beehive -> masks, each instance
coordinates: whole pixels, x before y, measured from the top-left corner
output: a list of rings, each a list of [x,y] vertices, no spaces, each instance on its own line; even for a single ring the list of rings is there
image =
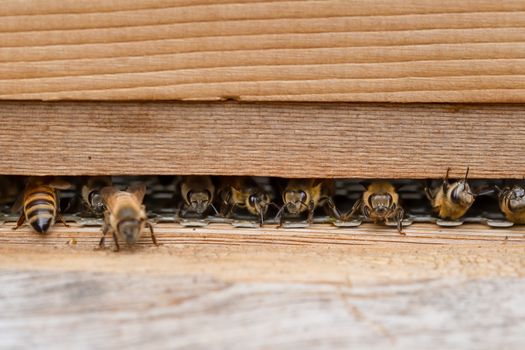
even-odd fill
[[[411,179],[441,178],[449,166],[457,177],[470,165],[472,179],[522,179],[525,173],[523,148],[525,2],[519,1],[400,1],[394,6],[381,1],[208,2],[151,0],[101,2],[8,0],[0,8],[0,126],[0,175],[187,175],[191,174],[301,177]],[[390,227],[367,225],[350,229],[317,224],[306,229],[233,229],[228,224],[194,228],[162,223],[155,227],[163,246],[156,248],[141,243],[137,249],[116,254],[94,250],[100,237],[99,228],[58,227],[45,238],[26,230],[12,231],[10,224],[0,226],[0,277],[5,287],[0,324],[6,345],[120,346],[142,344],[153,347],[285,348],[350,345],[427,347],[436,341],[456,347],[520,347],[524,341],[520,321],[523,316],[524,230],[520,226],[496,230],[477,223],[450,229],[428,224],[413,224],[402,237]]]

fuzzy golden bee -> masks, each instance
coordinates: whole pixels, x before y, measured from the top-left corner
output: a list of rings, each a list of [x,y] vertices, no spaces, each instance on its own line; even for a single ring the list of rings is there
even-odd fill
[[[185,176],[180,183],[179,190],[180,188],[180,194],[183,200],[182,203],[182,211],[183,215],[188,211],[203,215],[211,207],[217,215],[218,213],[213,203],[215,192],[215,187],[210,176]]]
[[[81,196],[85,204],[90,212],[96,215],[102,215],[105,209],[101,194],[100,193],[101,189],[105,187],[111,186],[112,182],[111,177],[107,176],[93,176],[95,177],[90,177],[86,180],[81,189]]]
[[[465,175],[463,179],[450,183],[449,180],[449,176],[450,168],[448,168],[442,184],[435,189],[425,188],[425,192],[432,205],[433,210],[441,219],[456,220],[465,215],[465,214],[474,202],[477,195],[472,192],[470,186],[467,181],[469,170],[468,166]]]
[[[14,228],[16,230],[27,221],[34,230],[39,233],[44,234],[53,226],[57,217],[66,227],[67,225],[59,212],[59,189],[69,189],[71,184],[59,178],[49,177],[29,177],[27,182],[20,202],[14,204],[13,211],[17,211],[22,207],[22,212]]]
[[[264,225],[264,218],[270,205],[272,205],[269,194],[264,191],[251,177],[225,177],[221,179],[220,188],[218,192],[220,197],[221,205],[221,215],[227,217],[231,216],[235,208],[244,208],[250,213],[258,217],[260,226]]]
[[[336,207],[332,197],[334,193],[334,187],[333,180],[327,179],[290,179],[282,193],[283,204],[276,216],[279,220],[281,226],[283,222],[285,212],[296,215],[307,211],[307,221],[310,225],[313,221],[313,216],[316,208],[323,207],[328,214],[340,219],[340,215]]]
[[[375,223],[383,223],[393,219],[397,225],[398,232],[403,234],[403,221],[405,214],[404,209],[400,206],[399,195],[396,189],[391,183],[383,181],[377,181],[368,185],[367,189],[363,192],[362,197],[355,202],[353,207],[349,214],[345,215],[344,219],[346,220],[356,216],[357,215],[361,215]]]
[[[497,193],[499,205],[501,210],[509,221],[518,224],[525,224],[525,190],[522,186],[514,185],[512,188],[508,187],[501,189],[496,186],[495,188]]]
[[[142,203],[146,192],[145,184],[131,185],[126,191],[122,191],[112,186],[103,188],[100,193],[106,209],[104,216],[105,220],[102,230],[103,236],[100,241],[99,246],[103,248],[106,234],[111,233],[116,247],[116,252],[120,249],[119,241],[123,241],[128,245],[132,245],[136,243],[140,237],[145,227],[149,228],[151,234],[151,238],[154,244],[158,245],[154,233],[152,224],[148,221],[146,214],[145,207]]]

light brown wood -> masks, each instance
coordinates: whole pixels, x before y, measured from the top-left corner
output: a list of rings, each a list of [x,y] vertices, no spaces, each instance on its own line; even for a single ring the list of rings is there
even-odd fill
[[[7,1],[0,7],[0,99],[155,100],[204,100],[235,99],[245,101],[308,101],[473,102],[525,102],[525,3],[520,0],[443,0],[406,0],[393,3],[382,0],[334,1],[193,1],[159,0],[87,2],[52,0]]]
[[[107,248],[101,251],[97,249],[102,230],[98,227],[79,227],[72,223],[69,229],[57,223],[46,236],[36,234],[26,225],[16,231],[11,230],[13,223],[0,225],[0,267],[15,269],[58,269],[62,271],[86,270],[104,272],[145,272],[164,274],[197,274],[201,273],[230,282],[282,282],[343,284],[349,281],[353,284],[364,285],[425,279],[459,277],[472,278],[525,277],[525,228],[519,226],[508,229],[493,229],[477,224],[465,224],[459,228],[444,228],[431,224],[415,224],[406,228],[406,236],[399,235],[395,228],[370,224],[345,229],[319,224],[306,229],[281,229],[268,225],[261,229],[243,229],[224,224],[213,224],[203,228],[188,228],[173,224],[156,224],[155,231],[160,247],[155,247],[148,235],[144,235],[135,248],[122,248],[122,252],[114,253],[111,239],[107,239]]]
[[[336,229],[326,225],[317,225],[307,230],[276,229],[270,226],[260,229],[233,229],[227,225],[212,225],[206,228],[190,229],[171,224],[155,225],[161,247],[156,248],[145,236],[135,249],[113,253],[110,249],[95,251],[101,229],[55,226],[47,236],[35,235],[27,226],[12,232],[10,224],[0,226],[0,326],[3,347],[51,347],[55,348],[102,347],[107,348],[138,347],[159,348],[297,349],[365,347],[375,349],[393,348],[399,349],[432,347],[437,342],[453,348],[522,348],[525,341],[522,319],[525,315],[523,289],[525,285],[525,229],[521,227],[497,230],[477,225],[465,225],[460,228],[446,229],[426,224],[408,226],[406,237],[401,236],[392,228],[368,225],[355,229]]]
[[[109,103],[71,102],[67,103],[3,102],[0,109],[0,174],[36,175],[165,174],[258,175],[263,176],[365,178],[441,178],[450,166],[452,176],[462,176],[469,165],[471,178],[523,178],[525,173],[523,105],[447,105],[270,103],[263,104],[227,103]]]

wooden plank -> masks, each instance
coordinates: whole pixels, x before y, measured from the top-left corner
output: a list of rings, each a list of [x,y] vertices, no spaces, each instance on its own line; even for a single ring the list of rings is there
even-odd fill
[[[455,348],[522,348],[525,341],[522,320],[525,316],[525,298],[522,291],[525,286],[525,231],[523,227],[495,230],[476,225],[466,225],[458,229],[446,229],[420,224],[407,228],[407,237],[402,237],[390,228],[368,224],[356,229],[331,229],[325,224],[306,230],[288,230],[269,227],[262,230],[235,229],[222,225],[191,229],[169,224],[155,226],[162,246],[155,248],[145,236],[137,248],[114,253],[110,250],[94,251],[100,229],[56,226],[50,234],[41,237],[25,227],[13,232],[10,225],[0,226],[0,329],[3,347],[73,348],[82,347],[120,348],[124,347],[253,349],[342,348],[354,347],[407,349],[432,347],[438,341],[445,346]]]
[[[523,117],[524,105],[358,104],[275,103],[123,103],[67,102],[53,103],[31,102],[5,102],[0,105],[0,131],[0,174],[36,175],[161,174],[259,175],[263,176],[365,178],[441,178],[449,166],[453,176],[463,176],[466,167],[470,165],[472,178],[522,178],[525,173],[525,160],[521,154],[525,146]]]
[[[182,275],[158,276],[141,272],[133,274],[97,273],[83,270],[71,272],[35,271],[8,271],[0,271],[0,281],[4,287],[0,293],[2,344],[8,348],[93,348],[116,349],[135,347],[186,349],[304,349],[365,347],[369,349],[397,349],[433,347],[437,341],[446,348],[492,349],[502,347],[506,349],[521,349],[525,341],[522,320],[525,316],[524,279],[458,280],[443,280],[372,286],[278,283],[230,283],[214,280],[204,275]]]
[[[394,6],[383,0],[333,1],[264,1],[241,0],[205,1],[175,0],[107,1],[103,4],[56,0],[6,0],[0,9],[0,99],[151,100],[205,100],[234,99],[244,101],[306,101],[475,102],[525,102],[525,3],[520,0],[490,1],[486,0],[400,1]]]
[[[415,224],[406,228],[406,236],[399,235],[395,228],[369,224],[346,229],[320,224],[307,229],[278,229],[274,226],[266,226],[261,229],[243,229],[224,224],[215,224],[201,228],[189,228],[174,224],[156,224],[155,229],[160,247],[155,247],[146,234],[134,249],[123,249],[118,253],[113,253],[111,239],[104,251],[96,250],[102,233],[99,227],[77,227],[74,223],[70,229],[57,224],[47,236],[35,234],[27,225],[16,231],[12,230],[14,223],[0,225],[0,267],[18,269],[88,270],[102,272],[145,272],[164,274],[197,274],[205,271],[207,275],[230,282],[283,282],[339,284],[351,280],[353,284],[379,284],[426,279],[460,277],[470,278],[525,277],[525,228],[518,226],[507,229],[492,229],[482,225],[466,224],[460,228],[443,228],[430,224]]]

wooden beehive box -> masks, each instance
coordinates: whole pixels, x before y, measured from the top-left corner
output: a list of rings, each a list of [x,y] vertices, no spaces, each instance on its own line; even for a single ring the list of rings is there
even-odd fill
[[[241,1],[141,0],[83,1],[5,0],[0,8],[0,175],[133,175],[194,174],[299,177],[419,179],[442,177],[448,166],[458,176],[470,165],[472,178],[522,178],[525,174],[525,105],[525,2],[516,0],[416,1]],[[212,348],[282,348],[370,346],[429,347],[438,342],[454,347],[521,348],[525,340],[521,320],[524,316],[525,231],[521,226],[497,231],[474,224],[451,230],[429,225],[411,225],[405,238],[386,227],[367,225],[354,230],[316,226],[306,230],[238,229],[219,225],[195,229],[167,225],[156,227],[163,244],[159,249],[143,245],[131,252],[92,251],[101,234],[95,229],[58,228],[46,238],[5,225],[0,227],[1,310],[2,346],[128,346]]]

